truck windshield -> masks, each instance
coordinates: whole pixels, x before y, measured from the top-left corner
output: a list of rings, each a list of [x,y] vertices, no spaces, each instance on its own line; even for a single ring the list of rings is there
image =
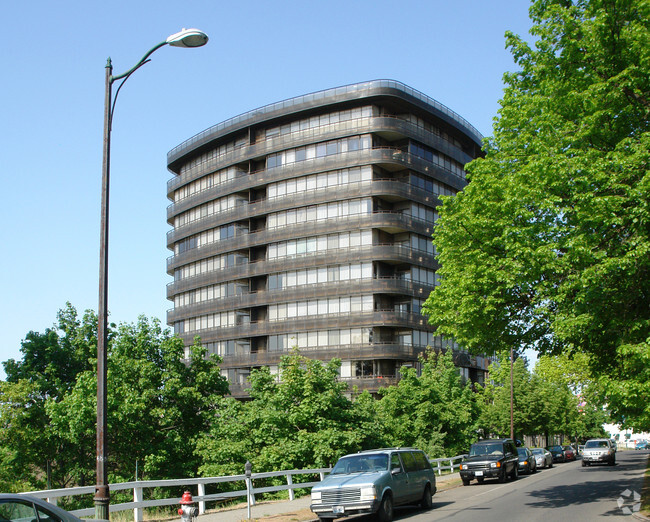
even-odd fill
[[[497,443],[488,444],[474,444],[470,449],[470,456],[495,455],[503,455],[502,445]]]
[[[388,456],[384,454],[379,455],[357,455],[348,457],[344,457],[339,460],[334,467],[331,474],[340,474],[359,473],[371,471],[384,471],[388,469]]]
[[[585,445],[585,448],[606,448],[609,446],[607,441],[587,441]]]

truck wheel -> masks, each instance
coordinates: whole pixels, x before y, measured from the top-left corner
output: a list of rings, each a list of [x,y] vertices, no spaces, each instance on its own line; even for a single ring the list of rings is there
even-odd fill
[[[499,475],[498,480],[499,483],[505,483],[507,477],[505,469],[503,469],[501,474]]]
[[[513,480],[513,481],[518,479],[518,468],[516,465],[511,475],[511,480]]]
[[[428,510],[432,508],[432,494],[430,485],[427,485],[425,488],[420,504],[420,505],[423,509]]]
[[[588,464],[584,461],[582,461],[582,467],[586,467],[587,465]]]
[[[464,486],[469,486],[470,484],[470,479],[462,478],[462,482]]]
[[[385,494],[381,502],[377,515],[377,520],[380,522],[392,522],[393,518],[393,503],[392,498],[390,494]]]

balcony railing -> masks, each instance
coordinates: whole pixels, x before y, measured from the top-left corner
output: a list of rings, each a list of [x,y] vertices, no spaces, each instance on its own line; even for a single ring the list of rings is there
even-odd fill
[[[190,316],[194,317],[202,314],[237,309],[244,309],[256,306],[263,306],[274,303],[299,300],[324,298],[341,295],[356,295],[366,293],[375,293],[409,295],[416,297],[428,297],[435,287],[429,284],[392,277],[373,277],[373,278],[324,282],[298,285],[269,290],[259,290],[175,307],[167,311],[167,322],[171,323],[178,319]]]
[[[187,152],[223,133],[245,127],[257,119],[271,116],[275,113],[284,112],[302,106],[313,106],[324,105],[327,101],[334,102],[349,95],[355,97],[388,94],[393,90],[415,98],[445,115],[452,121],[458,123],[479,145],[483,138],[482,134],[465,119],[444,105],[430,97],[400,82],[392,80],[375,80],[321,91],[278,102],[244,113],[213,126],[197,134],[171,150],[167,155],[168,165],[179,158]]]
[[[221,281],[226,281],[315,266],[319,265],[325,256],[328,264],[336,264],[351,261],[359,262],[377,260],[389,260],[421,265],[425,265],[432,268],[438,267],[434,253],[414,248],[409,245],[397,244],[377,244],[302,253],[295,256],[269,260],[265,258],[241,265],[220,269],[218,273]],[[179,292],[198,287],[209,282],[214,282],[215,271],[169,283],[167,295],[169,297]],[[168,259],[168,273],[172,273],[177,257],[173,256]]]
[[[220,255],[253,247],[266,245],[278,242],[291,240],[297,237],[312,237],[344,231],[376,228],[394,231],[413,232],[428,236],[433,232],[433,224],[399,212],[385,211],[364,213],[332,218],[326,218],[284,226],[253,231],[236,233],[234,237],[213,242],[193,248],[167,258],[167,269],[168,273],[174,268],[211,256]]]
[[[383,326],[411,329],[430,329],[426,318],[419,314],[407,312],[400,312],[392,310],[379,310],[377,311],[355,311],[333,314],[295,317],[274,321],[251,321],[245,324],[195,330],[179,333],[179,335],[187,344],[191,344],[194,336],[199,335],[203,342],[210,342],[224,340],[271,335],[300,331]]]
[[[384,146],[339,153],[286,164],[271,168],[265,168],[235,177],[218,185],[220,194],[224,194],[299,176],[319,173],[340,168],[377,164],[388,163],[414,169],[438,179],[445,180],[453,186],[465,184],[465,177],[443,166],[425,159],[396,147]],[[220,157],[220,161],[211,167],[201,166],[194,167],[186,172],[169,180],[167,186],[168,198],[178,188],[207,174],[251,159],[245,153],[245,148]]]

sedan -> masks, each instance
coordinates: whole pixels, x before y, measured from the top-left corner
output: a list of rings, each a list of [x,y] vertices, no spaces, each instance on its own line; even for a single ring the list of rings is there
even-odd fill
[[[532,453],[530,449],[526,447],[519,447],[517,448],[519,463],[518,467],[519,473],[535,473],[537,470],[536,460]]]
[[[21,522],[28,521],[46,520],[49,522],[81,522],[81,519],[62,509],[39,498],[27,495],[17,494],[0,494],[0,520]]]
[[[553,467],[553,458],[551,452],[544,448],[532,448],[531,451],[536,460],[536,464],[537,468],[549,468]]]
[[[554,445],[546,448],[552,455],[553,462],[565,462],[566,460],[563,448],[559,445]]]
[[[563,447],[566,462],[567,461],[575,461],[577,457],[576,456],[576,452],[575,450],[572,446],[568,445]]]
[[[642,440],[636,442],[635,447],[636,450],[643,450],[648,449],[648,442],[644,440]]]

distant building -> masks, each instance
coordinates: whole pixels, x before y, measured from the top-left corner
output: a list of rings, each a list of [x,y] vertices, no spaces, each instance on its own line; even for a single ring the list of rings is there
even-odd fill
[[[168,183],[168,221],[172,227],[166,243],[173,252],[166,266],[174,281],[168,285],[167,296],[174,303],[166,321],[189,347],[198,335],[208,350],[223,357],[222,370],[230,381],[233,396],[246,396],[246,381],[251,369],[264,365],[277,372],[279,360],[295,346],[307,357],[323,360],[342,359],[341,378],[370,392],[397,381],[401,367],[414,365],[426,346],[455,349],[457,363],[464,378],[483,381],[488,360],[466,354],[440,337],[420,314],[420,307],[437,283],[435,251],[431,238],[441,195],[454,195],[466,185],[464,164],[479,156],[482,136],[466,120],[427,96],[399,82],[381,80],[325,90],[262,107],[213,126],[179,145],[168,153],[168,167],[174,176]]]
[[[636,443],[643,441],[650,442],[650,433],[646,432],[635,433],[633,429],[621,429],[620,425],[612,424],[604,424],[603,428],[610,438],[616,441],[618,447],[632,448],[632,449],[636,447]]]

